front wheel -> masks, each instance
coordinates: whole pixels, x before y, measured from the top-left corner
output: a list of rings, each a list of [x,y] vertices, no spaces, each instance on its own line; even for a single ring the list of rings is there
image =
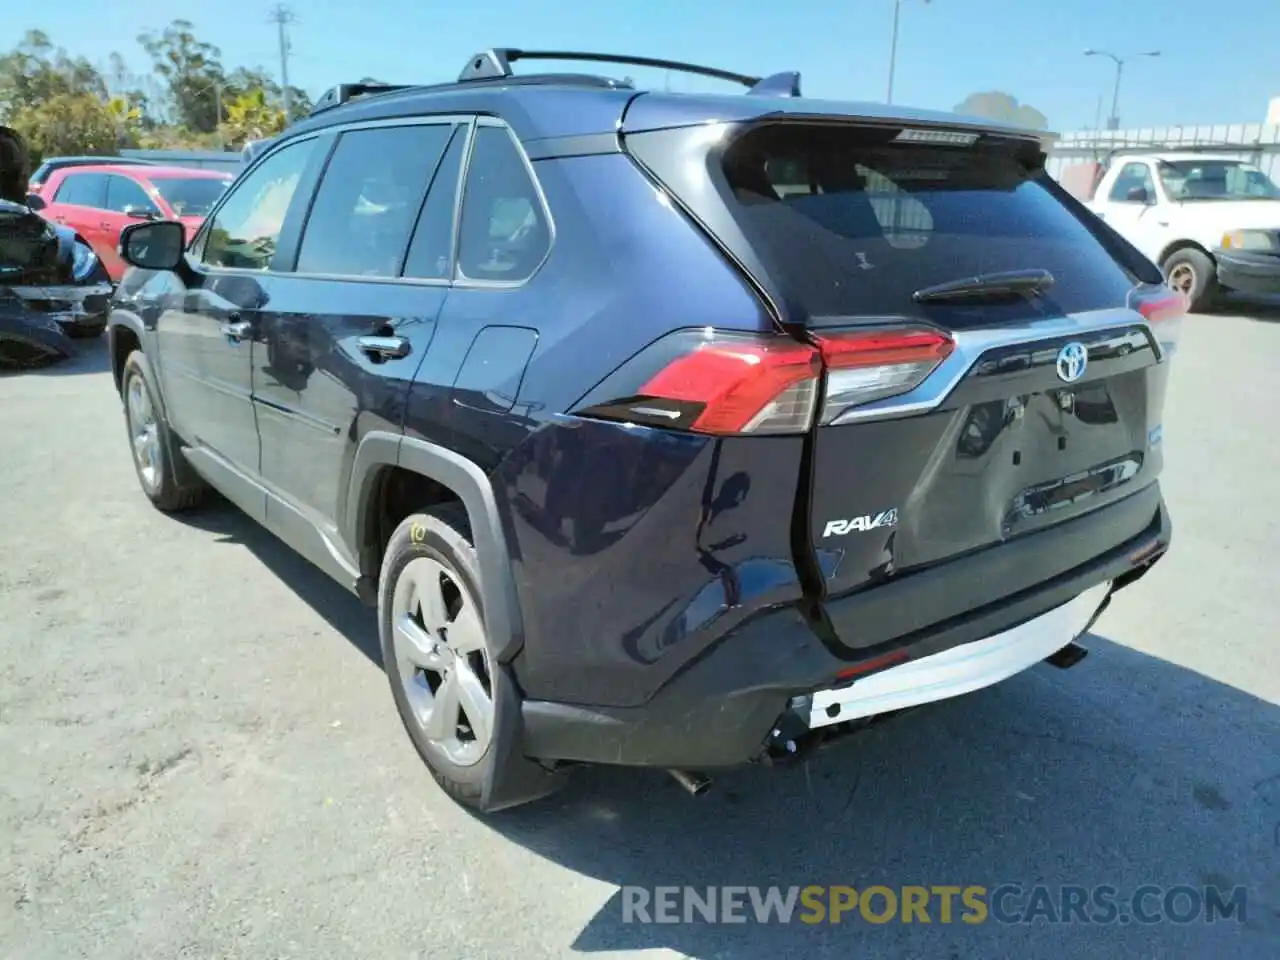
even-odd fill
[[[174,512],[194,507],[203,500],[208,488],[198,479],[189,477],[178,470],[180,453],[176,437],[169,428],[157,401],[150,367],[142,351],[134,350],[126,360],[123,372],[122,385],[126,422],[135,470],[144,493],[157,508],[165,512]]]
[[[1214,261],[1204,252],[1195,248],[1183,248],[1176,251],[1165,260],[1162,267],[1168,286],[1187,297],[1192,311],[1202,312],[1212,309],[1219,295],[1219,289]]]

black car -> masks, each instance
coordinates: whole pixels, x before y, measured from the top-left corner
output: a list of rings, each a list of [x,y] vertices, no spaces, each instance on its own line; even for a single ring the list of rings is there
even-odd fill
[[[55,170],[67,167],[97,165],[107,163],[114,165],[154,165],[153,161],[145,159],[116,156],[59,156],[45,159],[30,177],[28,189],[33,192],[38,192]]]
[[[12,130],[0,126],[0,228],[0,365],[11,368],[37,365],[67,355],[71,348],[66,338],[99,336],[105,327],[112,288],[104,268],[88,244],[71,229],[45,221],[24,202],[26,154],[21,138]]]
[[[407,733],[439,783],[457,800],[487,811],[542,796],[576,763],[665,768],[694,793],[715,767],[796,757],[879,716],[987,686],[1043,661],[1070,667],[1084,655],[1076,643],[1118,591],[1136,583],[1167,550],[1172,530],[1161,492],[1163,396],[1186,302],[1165,287],[1159,270],[1046,176],[1042,133],[958,115],[803,99],[796,74],[763,78],[644,58],[492,49],[469,60],[457,83],[431,87],[339,86],[252,160],[185,247],[181,224],[148,222],[125,228],[120,252],[131,265],[113,304],[108,337],[138,479],[161,511],[193,508],[212,486],[377,610],[383,662]],[[536,59],[612,61],[689,71],[743,84],[747,94],[682,95],[636,90],[629,81],[574,74],[513,75],[511,62]]]

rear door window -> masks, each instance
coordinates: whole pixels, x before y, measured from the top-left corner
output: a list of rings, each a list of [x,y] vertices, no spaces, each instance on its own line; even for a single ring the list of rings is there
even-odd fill
[[[438,280],[446,280],[451,277],[457,188],[467,141],[466,128],[460,128],[454,134],[433,179],[410,244],[403,275],[412,278]]]
[[[295,271],[304,273],[391,278],[399,275],[427,189],[454,130],[451,124],[421,124],[350,131],[342,135],[322,177],[302,238]]]
[[[107,175],[95,173],[73,173],[67,175],[57,188],[53,202],[102,209],[106,207]]]
[[[895,141],[897,131],[834,125],[791,123],[755,126],[730,145],[722,159],[731,214],[775,284],[784,291],[791,311],[812,325],[835,324],[854,318],[915,316],[954,326],[1004,321],[1035,313],[1057,314],[1123,305],[1133,281],[1089,230],[1048,189],[1026,146],[1010,141],[962,146]],[[1057,281],[1042,299],[1011,304],[916,304],[912,293],[928,286],[987,273],[1031,269],[1047,269]]]

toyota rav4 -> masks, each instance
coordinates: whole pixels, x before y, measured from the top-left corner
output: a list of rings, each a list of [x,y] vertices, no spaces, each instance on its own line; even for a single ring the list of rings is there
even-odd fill
[[[644,58],[495,49],[472,58],[456,83],[434,86],[341,85],[253,159],[186,245],[181,224],[159,221],[126,227],[120,253],[133,266],[116,293],[108,334],[137,473],[145,494],[164,512],[194,507],[211,486],[376,609],[384,668],[408,735],[438,782],[460,802],[488,811],[543,796],[579,763],[664,768],[695,793],[717,767],[804,756],[811,747],[893,712],[985,687],[1045,660],[1066,667],[1084,655],[1076,643],[1115,594],[1141,577],[1169,546],[1170,526],[1160,489],[1163,396],[1185,302],[1163,285],[1160,270],[1045,176],[1042,134],[975,118],[802,98],[795,73],[763,78]],[[744,85],[746,94],[684,95],[636,90],[630,82],[577,74],[512,75],[513,61],[603,60],[691,71]]]

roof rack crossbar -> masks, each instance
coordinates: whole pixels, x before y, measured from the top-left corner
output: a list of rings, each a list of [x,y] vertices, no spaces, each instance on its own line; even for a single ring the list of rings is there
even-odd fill
[[[716,78],[753,88],[762,83],[762,78],[695,64],[657,58],[570,51],[538,51],[513,48],[494,48],[471,57],[459,77],[459,82],[508,77],[512,76],[511,63],[521,60],[551,60],[593,62],[650,67]]]
[[[359,97],[392,92],[409,88],[413,85],[376,83],[344,83],[327,90],[316,102],[308,115],[314,115],[323,111],[337,107]]]

